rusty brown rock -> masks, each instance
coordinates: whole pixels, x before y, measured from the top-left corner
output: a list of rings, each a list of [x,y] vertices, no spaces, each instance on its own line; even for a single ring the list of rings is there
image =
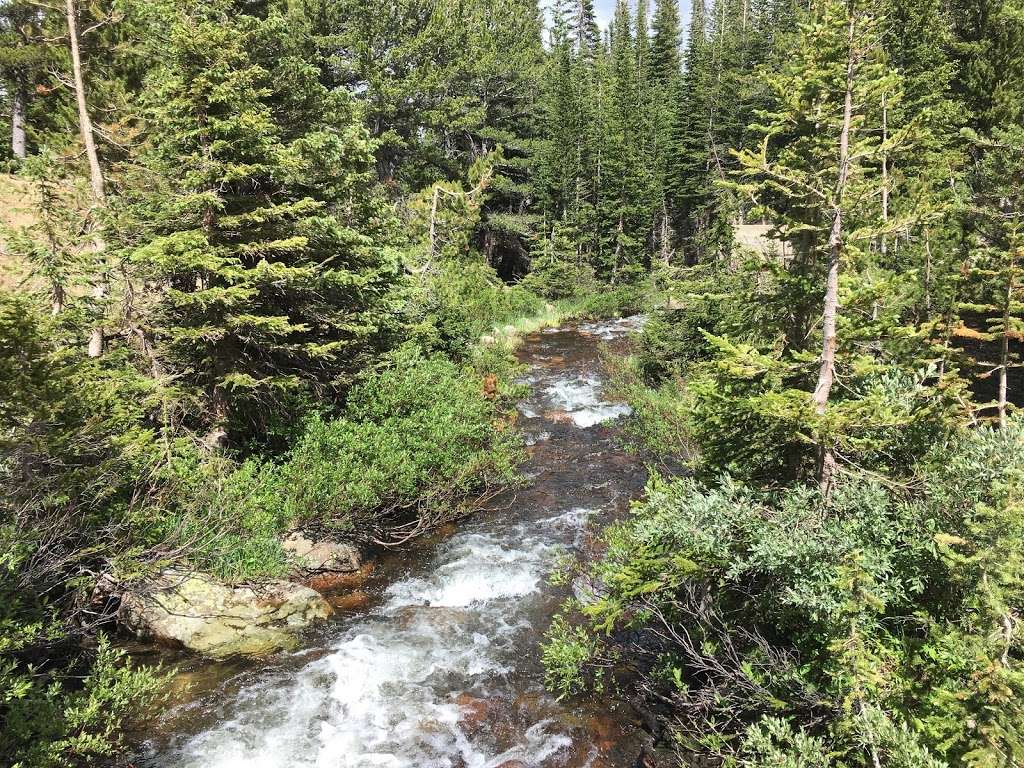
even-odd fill
[[[557,423],[567,423],[572,421],[572,415],[563,410],[547,410],[542,415],[544,419]]]
[[[330,572],[316,574],[305,581],[306,586],[322,594],[327,594],[356,589],[362,586],[370,577],[374,570],[374,562],[368,562],[358,570],[350,573]]]
[[[334,594],[327,597],[328,601],[335,610],[344,612],[357,611],[365,608],[371,600],[371,595],[361,590],[357,590],[343,594]]]
[[[459,723],[469,735],[479,732],[488,719],[490,712],[490,708],[487,701],[473,696],[467,693],[462,693],[456,699],[456,704],[460,707],[461,713]]]

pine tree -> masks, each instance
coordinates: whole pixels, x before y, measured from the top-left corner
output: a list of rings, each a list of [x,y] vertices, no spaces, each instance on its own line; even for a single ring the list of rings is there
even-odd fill
[[[650,74],[653,81],[667,86],[681,74],[681,58],[680,49],[682,42],[682,32],[678,0],[663,0],[658,2],[652,21],[652,37],[650,51]]]
[[[571,0],[574,6],[572,17],[572,23],[575,34],[576,52],[585,58],[591,58],[600,44],[600,32],[597,22],[592,0]]]
[[[835,382],[839,341],[841,277],[857,254],[885,224],[867,202],[879,184],[877,167],[896,140],[883,141],[871,127],[882,93],[899,93],[899,78],[885,62],[880,26],[880,8],[871,0],[819,0],[800,29],[796,50],[768,80],[773,98],[772,110],[764,115],[764,131],[758,151],[746,150],[738,154],[747,182],[738,189],[769,211],[783,238],[795,251],[791,264],[801,282],[810,278],[811,291],[823,290],[820,313],[822,331],[818,373],[812,399],[818,417],[825,417]],[[827,493],[836,467],[831,437],[819,437],[821,486]]]
[[[42,11],[32,3],[20,1],[7,2],[0,10],[0,79],[4,84],[10,115],[10,155],[17,160],[24,160],[28,153],[28,119],[30,103],[35,87],[43,78],[43,69],[51,55],[46,45],[42,41]]]
[[[679,105],[671,131],[670,138],[675,161],[668,166],[665,186],[671,220],[677,238],[683,248],[687,263],[695,263],[699,258],[702,248],[700,243],[701,235],[706,228],[706,207],[711,196],[709,169],[710,73],[709,42],[706,36],[705,0],[695,0],[691,9],[691,22],[685,54],[684,74],[679,84]]]
[[[372,149],[348,97],[319,83],[317,68],[302,57],[304,41],[285,17],[272,10],[262,17],[249,15],[233,0],[178,5],[166,19],[169,40],[151,73],[145,95],[149,132],[144,160],[152,193],[136,206],[137,228],[152,234],[130,254],[137,285],[126,314],[158,372],[182,392],[186,424],[206,430],[213,445],[257,431],[272,419],[287,419],[305,395],[335,396],[365,360],[384,321],[380,303],[389,268],[373,245],[373,221],[382,214],[371,188]]]
[[[601,209],[598,213],[602,220],[601,230],[607,243],[602,263],[598,267],[599,274],[614,284],[622,279],[635,276],[635,270],[642,267],[645,258],[647,237],[650,231],[650,193],[644,156],[643,138],[644,116],[640,111],[642,85],[640,77],[638,45],[634,33],[633,21],[626,0],[619,0],[610,32],[611,42],[609,58],[608,117],[602,142],[602,174]]]
[[[959,310],[967,325],[960,333],[983,343],[981,356],[994,351],[993,360],[975,362],[984,369],[979,376],[987,379],[993,374],[997,375],[994,401],[990,404],[1001,428],[1006,428],[1011,405],[1009,401],[1009,383],[1011,371],[1024,366],[1024,194],[1024,129],[1016,128],[995,128],[990,139],[975,138],[982,156],[971,179],[974,194],[970,207],[970,218],[972,225],[971,251],[965,276],[967,300],[960,303]]]
[[[1019,97],[1019,84],[1024,77],[1024,59],[1019,55],[1024,42],[1024,22],[1017,0],[956,0],[950,4],[952,21],[955,32],[954,55],[957,64],[955,86],[956,92],[966,105],[970,127],[982,136],[1001,124],[1020,124],[1024,110]]]
[[[653,34],[650,53],[649,107],[651,114],[653,138],[651,152],[652,180],[656,202],[655,239],[658,245],[658,255],[663,263],[669,263],[675,238],[672,228],[674,201],[670,202],[669,181],[672,169],[682,165],[681,148],[673,139],[673,131],[682,118],[679,98],[682,86],[681,59],[680,55],[681,31],[677,0],[660,0],[652,22]]]

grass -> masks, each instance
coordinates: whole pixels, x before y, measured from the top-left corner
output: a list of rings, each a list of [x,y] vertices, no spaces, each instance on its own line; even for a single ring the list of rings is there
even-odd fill
[[[575,306],[569,299],[552,304],[546,304],[542,312],[517,318],[502,326],[495,326],[492,332],[481,337],[480,343],[484,346],[499,347],[512,351],[520,345],[524,337],[548,327],[556,327],[578,316],[575,312]]]
[[[0,174],[0,288],[14,289],[22,285],[31,272],[30,266],[22,259],[10,252],[4,240],[4,230],[17,230],[35,225],[38,221],[38,200],[31,183],[9,174]]]

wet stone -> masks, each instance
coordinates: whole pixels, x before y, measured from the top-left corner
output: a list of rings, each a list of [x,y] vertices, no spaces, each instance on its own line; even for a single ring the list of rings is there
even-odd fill
[[[357,571],[344,573],[338,572],[319,573],[308,578],[305,583],[308,587],[322,594],[330,594],[342,591],[355,589],[366,583],[375,571],[375,563],[368,562]]]
[[[331,594],[327,596],[327,600],[336,611],[345,612],[357,611],[366,608],[372,600],[371,595],[363,591],[355,591],[343,594]]]

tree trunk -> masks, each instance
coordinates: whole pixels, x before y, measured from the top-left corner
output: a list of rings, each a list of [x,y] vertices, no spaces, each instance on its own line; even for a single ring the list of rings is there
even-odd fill
[[[1008,374],[1010,358],[1009,349],[1011,312],[1014,284],[1014,271],[1012,263],[1007,282],[1003,315],[1003,328],[1000,347],[1000,370],[998,394],[998,415],[1000,429],[1005,429],[1007,425],[1007,408]]]
[[[428,238],[429,242],[428,265],[432,263],[435,257],[436,251],[436,220],[439,200],[440,188],[436,184],[433,191]]]
[[[79,44],[75,0],[66,0],[66,9],[75,93],[78,112],[80,132],[85,148],[90,174],[90,181],[95,208],[101,208],[105,203],[105,194],[104,181],[97,153],[91,119],[88,111]],[[100,305],[107,294],[107,276],[104,261],[105,244],[97,223],[93,220],[94,248],[99,266],[99,275],[93,286],[92,295]],[[91,331],[87,354],[91,357],[98,357],[103,353],[105,333],[102,323],[98,323]]]
[[[823,340],[819,375],[813,398],[817,415],[824,415],[834,381],[837,340],[836,330],[839,305],[838,289],[843,246],[843,202],[848,183],[850,162],[849,151],[853,111],[854,43],[855,19],[851,13],[848,26],[848,46],[843,116],[839,142],[838,170],[831,228],[828,242],[829,264],[823,308]],[[823,493],[827,495],[831,487],[836,464],[833,447],[823,440],[819,445],[820,461],[819,479]]]
[[[95,201],[101,204],[105,201],[104,180],[98,158],[91,119],[88,111],[79,45],[75,0],[66,0],[67,19],[76,99],[81,133],[89,166],[91,187]]]
[[[889,217],[889,170],[888,149],[883,147],[888,143],[888,124],[887,101],[886,97],[883,93],[882,100],[882,126],[883,150],[881,168],[882,181],[881,194],[882,219],[884,227],[888,225]],[[888,249],[887,232],[883,231],[880,241],[880,252],[884,262]]]
[[[17,84],[12,92],[12,119],[11,123],[12,137],[12,155],[19,160],[23,160],[27,157],[26,126],[27,99],[24,90]]]
[[[621,257],[622,243],[622,239],[624,231],[624,224],[621,212],[618,219],[616,242],[614,257],[613,270],[611,280],[611,284],[613,287],[617,283]]]
[[[664,265],[668,267],[671,261],[670,254],[671,253],[670,244],[671,237],[669,223],[666,201],[663,199],[662,203],[661,224],[661,258]]]

